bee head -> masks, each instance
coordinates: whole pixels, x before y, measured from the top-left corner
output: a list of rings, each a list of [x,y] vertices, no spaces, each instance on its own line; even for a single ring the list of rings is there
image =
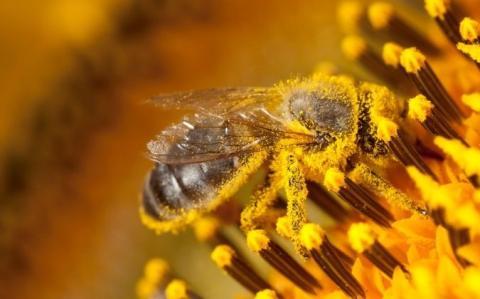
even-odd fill
[[[288,103],[288,112],[292,118],[302,123],[305,127],[322,135],[326,134],[337,135],[353,132],[355,120],[354,109],[357,96],[354,87],[350,80],[344,80],[338,77],[332,77],[330,78],[322,78],[322,80],[309,80],[308,85],[302,82],[296,86],[292,85],[287,97]]]

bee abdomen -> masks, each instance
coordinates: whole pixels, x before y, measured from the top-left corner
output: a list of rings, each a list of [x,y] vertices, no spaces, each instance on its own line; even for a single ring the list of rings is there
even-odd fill
[[[166,221],[174,219],[193,209],[202,209],[208,206],[211,201],[215,199],[222,184],[227,181],[238,167],[238,157],[230,157],[228,158],[199,163],[187,164],[180,164],[170,165],[157,163],[151,171],[146,179],[143,191],[143,203],[144,211],[150,216],[159,221]]]

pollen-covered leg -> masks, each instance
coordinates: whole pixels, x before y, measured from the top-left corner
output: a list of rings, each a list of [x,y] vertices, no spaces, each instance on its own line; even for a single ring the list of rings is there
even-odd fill
[[[283,180],[285,193],[287,201],[287,216],[290,222],[290,226],[292,231],[292,240],[296,246],[299,246],[298,237],[300,230],[307,220],[307,215],[305,205],[308,193],[306,182],[300,163],[293,152],[284,151],[280,153],[280,160],[282,164],[282,170],[281,168],[282,175],[285,179]]]
[[[387,199],[390,204],[394,206],[397,206],[405,210],[409,210],[426,216],[427,211],[423,204],[415,201],[396,188],[366,165],[362,163],[360,163],[352,170],[349,176],[358,184],[363,185],[375,195]]]

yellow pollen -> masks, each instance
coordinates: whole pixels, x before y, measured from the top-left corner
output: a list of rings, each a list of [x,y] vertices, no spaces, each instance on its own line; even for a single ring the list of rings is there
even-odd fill
[[[478,38],[480,34],[480,24],[476,21],[470,18],[466,17],[461,21],[460,26],[460,33],[462,37],[462,39],[469,42],[473,42],[478,39]]]
[[[254,298],[255,299],[277,299],[278,297],[274,290],[268,289],[264,289],[264,290],[257,292]]]
[[[400,58],[402,53],[404,49],[400,46],[398,44],[391,42],[389,42],[383,45],[382,57],[385,64],[389,65],[395,68],[397,68],[400,62]]]
[[[465,172],[467,176],[476,175],[480,175],[480,150],[475,148],[471,148],[464,145],[458,140],[451,140],[438,136],[434,138],[434,143],[440,148],[456,162]]]
[[[157,283],[161,281],[169,270],[169,267],[166,261],[163,260],[158,258],[154,258],[154,259],[149,260],[145,266],[144,273],[145,277],[149,282],[153,283]]]
[[[480,93],[476,92],[478,93],[466,94],[465,93],[462,97],[462,102],[476,112],[480,112]]]
[[[219,222],[216,218],[212,217],[203,217],[205,218],[201,218],[195,222],[193,227],[196,238],[200,241],[206,241],[210,240],[214,237],[220,226]]]
[[[382,117],[378,117],[376,121],[377,125],[377,137],[381,140],[386,142],[390,142],[392,138],[397,136],[398,126],[396,123],[386,118]]]
[[[447,11],[449,5],[449,1],[447,0],[425,0],[425,8],[427,12],[431,17],[435,18],[439,18],[443,20],[444,16]]]
[[[400,63],[407,73],[413,73],[415,74],[424,67],[426,59],[426,57],[417,49],[413,47],[406,49],[402,51],[400,58]]]
[[[364,223],[355,223],[350,226],[348,233],[348,239],[350,244],[353,249],[359,253],[361,253],[370,248],[374,243],[376,239],[376,235],[368,224]]]
[[[345,55],[348,59],[355,60],[359,58],[366,51],[367,47],[366,42],[360,37],[355,35],[351,35],[344,38],[341,45],[342,50]]]
[[[420,94],[412,98],[408,101],[408,116],[409,118],[417,120],[421,122],[424,122],[431,112],[434,107],[434,106],[425,96]]]
[[[395,13],[394,7],[390,3],[382,2],[376,2],[369,6],[368,11],[368,17],[371,24],[375,29],[382,29],[388,26],[391,20]]]
[[[252,230],[247,233],[247,245],[249,249],[255,252],[259,252],[263,250],[266,250],[269,246],[270,240],[265,231],[263,230]]]
[[[300,231],[300,241],[303,246],[308,250],[318,249],[321,245],[322,245],[325,234],[324,230],[320,227],[320,225],[312,223],[308,223],[303,226]]]
[[[337,13],[337,17],[341,26],[344,30],[348,32],[352,32],[358,29],[358,27],[360,20],[364,14],[364,8],[362,4],[358,1],[345,1],[339,5]]]
[[[166,299],[188,299],[187,289],[187,285],[184,281],[177,279],[173,279],[167,286],[165,290]]]
[[[324,186],[330,191],[334,192],[338,192],[345,184],[345,177],[344,173],[337,168],[329,168],[326,172],[324,178]]]
[[[288,216],[282,216],[277,219],[276,226],[276,230],[279,235],[287,239],[292,237],[294,235],[293,234]]]
[[[480,63],[480,45],[472,44],[458,43],[457,46],[458,49],[462,52],[467,55],[473,60],[478,63]]]
[[[212,251],[211,255],[211,259],[216,263],[218,267],[223,268],[227,266],[231,265],[232,260],[235,255],[235,252],[230,246],[226,245],[219,245]]]

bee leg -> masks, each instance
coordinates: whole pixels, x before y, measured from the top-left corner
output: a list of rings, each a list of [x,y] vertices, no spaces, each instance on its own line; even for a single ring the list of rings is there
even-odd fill
[[[387,199],[391,205],[396,206],[402,209],[418,213],[422,215],[427,215],[427,210],[422,203],[415,201],[399,190],[385,179],[376,173],[369,167],[362,163],[358,163],[355,167],[349,174],[349,176],[353,181],[366,187],[377,196]]]
[[[273,205],[276,200],[279,189],[275,185],[270,183],[268,186],[261,189],[256,192],[252,197],[248,204],[243,210],[240,217],[241,225],[242,230],[246,232],[254,229],[263,228],[265,225],[263,217],[268,214],[268,209]]]
[[[292,233],[291,236],[292,241],[299,251],[302,251],[302,247],[299,240],[299,233],[304,224],[307,223],[307,215],[305,205],[308,194],[306,181],[301,165],[294,152],[285,151],[279,154],[282,162],[281,176],[283,177],[283,185],[287,202],[287,213],[286,215],[290,223],[290,228]]]

